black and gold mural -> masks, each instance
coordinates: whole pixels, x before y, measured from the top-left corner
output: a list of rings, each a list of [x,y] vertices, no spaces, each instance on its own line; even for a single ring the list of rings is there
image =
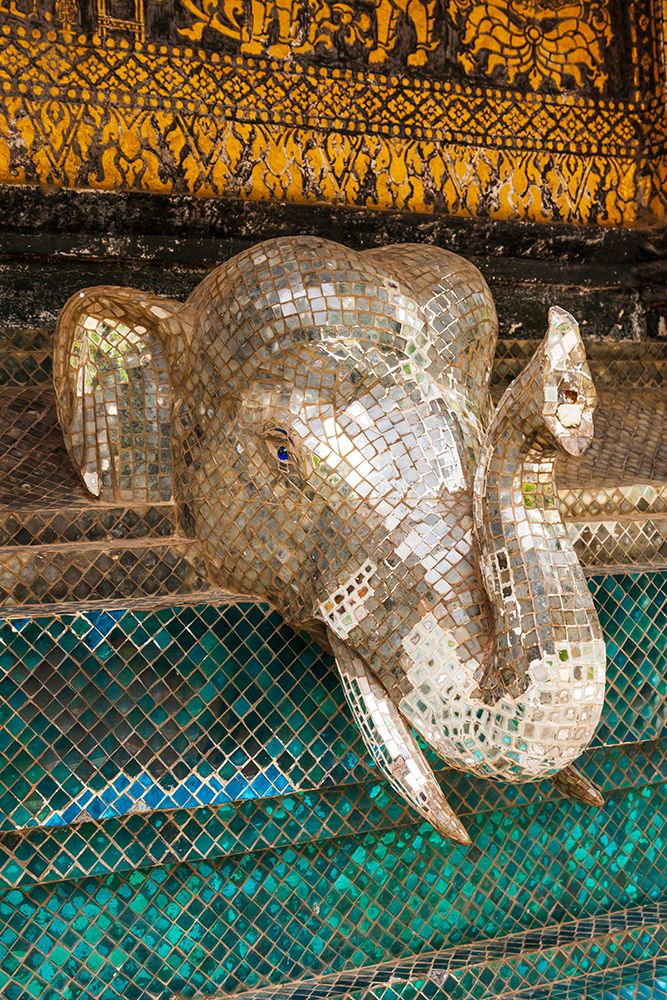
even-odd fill
[[[664,111],[664,54],[667,6],[662,0],[429,0],[48,0],[5,0],[0,5],[0,179],[3,183],[333,204],[496,218],[612,225],[660,222],[667,212],[667,166]]]

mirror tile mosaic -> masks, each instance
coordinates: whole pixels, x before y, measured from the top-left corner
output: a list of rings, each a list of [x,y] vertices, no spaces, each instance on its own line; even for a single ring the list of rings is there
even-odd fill
[[[4,765],[0,784],[0,995],[3,1000],[161,1000],[243,997],[252,1000],[666,1000],[667,744],[664,734],[667,686],[667,572],[666,567],[667,459],[657,417],[664,405],[665,343],[586,343],[599,400],[598,447],[579,476],[566,462],[559,469],[559,505],[582,563],[608,651],[607,692],[600,725],[578,766],[607,799],[601,810],[565,799],[549,781],[510,786],[450,771],[425,751],[453,809],[470,831],[472,846],[452,845],[412,811],[378,773],[353,722],[330,657],[311,639],[290,629],[266,606],[211,588],[195,552],[180,534],[174,505],[166,499],[92,504],[70,467],[58,429],[51,391],[51,332],[29,329],[0,332],[0,736]],[[527,364],[536,343],[509,339],[499,343],[492,382],[494,400]],[[619,466],[613,450],[629,413],[639,458]]]
[[[667,795],[667,747],[659,735],[664,716],[666,583],[666,575],[598,576],[589,581],[611,651],[610,693],[596,745],[586,755],[584,771],[605,793],[608,805],[597,811],[560,798],[551,785],[503,786],[441,770],[448,797],[474,834],[474,847],[455,847],[417,818],[375,772],[354,729],[330,661],[313,642],[292,633],[261,605],[233,603],[7,619],[3,624],[4,831],[0,834],[0,939],[3,945],[4,998],[126,998],[227,995],[282,996],[282,984],[306,977],[302,987],[284,986],[289,997],[414,997],[577,996],[575,983],[595,969],[600,992],[657,972],[664,947],[661,918],[649,912],[665,894],[667,844],[662,823]]]
[[[0,822],[4,829],[64,824],[152,809],[194,808],[370,779],[373,768],[350,718],[330,656],[280,622],[278,615],[261,605],[240,601],[232,604],[166,607],[158,611],[92,611],[48,617],[12,618],[0,623],[4,763]],[[593,746],[610,746],[657,738],[664,727],[667,684],[667,595],[662,574],[593,577],[590,583],[611,653],[609,687],[602,718]]]

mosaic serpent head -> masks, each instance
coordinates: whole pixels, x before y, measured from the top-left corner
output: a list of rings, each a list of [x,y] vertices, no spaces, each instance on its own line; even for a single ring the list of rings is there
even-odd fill
[[[56,336],[55,377],[59,414],[69,452],[91,494],[116,501],[176,500],[184,528],[202,552],[212,581],[243,594],[271,601],[291,625],[322,633],[334,654],[346,695],[372,757],[402,796],[446,835],[465,842],[468,835],[446,800],[414,732],[448,765],[479,776],[514,782],[553,777],[563,789],[594,805],[601,796],[572,765],[593,736],[604,700],[605,647],[586,581],[560,516],[554,483],[554,462],[559,450],[581,455],[592,438],[595,391],[576,322],[566,311],[551,309],[546,334],[528,365],[493,408],[489,388],[497,331],[496,312],[486,283],[472,263],[442,249],[411,244],[361,252],[318,238],[294,236],[255,245],[209,273],[184,304],[130,289],[99,287],[76,294],[62,312]]]

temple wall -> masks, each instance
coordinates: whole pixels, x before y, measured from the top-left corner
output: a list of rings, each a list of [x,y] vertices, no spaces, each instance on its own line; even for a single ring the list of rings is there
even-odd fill
[[[667,9],[663,0],[523,1],[285,0],[15,0],[0,6],[0,713],[0,994],[4,1000],[169,1000],[181,997],[383,1000],[599,1000],[664,996],[666,931],[667,465],[661,425],[667,406],[666,148],[664,110]],[[331,657],[312,640],[289,629],[269,606],[213,588],[172,503],[94,504],[73,472],[56,419],[51,381],[53,329],[64,300],[86,285],[124,284],[183,299],[215,265],[264,238],[315,233],[362,249],[400,242],[434,243],[471,258],[484,271],[499,310],[500,339],[492,378],[495,398],[528,360],[554,303],[578,318],[604,407],[620,406],[619,449],[572,482],[563,471],[560,499],[608,644],[609,682],[602,720],[580,768],[607,796],[599,811],[563,798],[548,781],[513,787],[449,771],[429,756],[447,796],[471,832],[472,847],[451,844],[408,808],[373,766],[350,713]]]
[[[41,6],[18,0],[0,14],[0,182],[59,187],[337,205],[462,216],[615,226],[658,223],[665,217],[664,8],[659,0],[542,3],[464,0],[312,0],[307,4],[253,0],[166,0],[59,0]]]

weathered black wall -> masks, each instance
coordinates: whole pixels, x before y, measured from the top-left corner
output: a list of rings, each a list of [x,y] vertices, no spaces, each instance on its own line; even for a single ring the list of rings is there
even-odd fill
[[[666,336],[667,296],[666,230],[626,230],[464,220],[429,219],[424,216],[305,206],[269,206],[240,202],[65,191],[44,194],[35,188],[0,188],[0,307],[4,325],[51,325],[69,295],[87,285],[105,283],[134,285],[175,297],[185,297],[209,269],[250,244],[276,235],[314,233],[361,248],[397,242],[430,242],[474,259],[489,281],[497,303],[502,335],[518,337],[541,336],[549,305],[560,304],[577,316],[587,336],[634,340]]]

